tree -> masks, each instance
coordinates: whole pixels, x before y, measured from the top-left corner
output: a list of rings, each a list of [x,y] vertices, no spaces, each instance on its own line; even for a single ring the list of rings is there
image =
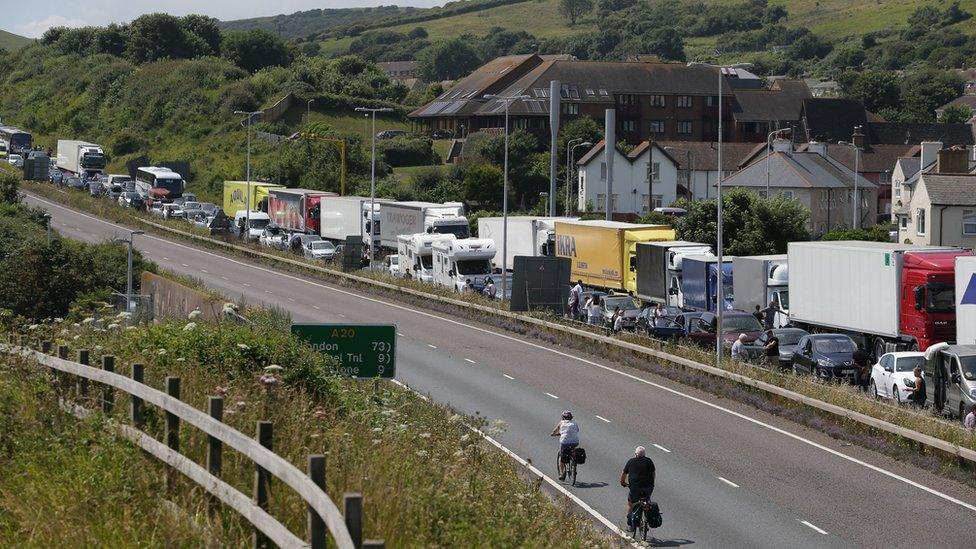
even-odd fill
[[[436,82],[446,80],[454,80],[466,75],[481,65],[481,60],[477,52],[467,39],[460,38],[437,41],[418,55],[418,73],[421,79],[427,82]]]
[[[278,66],[286,67],[292,63],[293,54],[289,46],[279,37],[269,32],[262,30],[250,30],[226,33],[221,48],[222,56],[232,62],[239,67],[252,73],[267,67]]]
[[[664,27],[655,29],[638,38],[637,44],[640,51],[634,53],[647,53],[656,55],[664,60],[677,61],[683,61],[687,58],[684,49],[684,36],[676,27]]]
[[[807,34],[794,41],[790,48],[790,54],[794,57],[800,59],[807,59],[822,58],[832,51],[832,45],[822,38],[814,34]]]
[[[935,109],[955,99],[963,94],[965,88],[965,84],[961,77],[951,72],[935,70],[925,70],[912,73],[902,79],[901,92],[902,103],[901,114],[902,121],[909,122],[930,122],[935,120]]]
[[[164,13],[153,13],[136,18],[129,26],[128,38],[126,50],[129,58],[138,63],[150,62],[168,58],[174,59],[195,57],[199,53],[199,49],[205,47],[203,40],[185,31],[182,22],[179,18]]]
[[[219,55],[221,49],[222,35],[216,19],[201,15],[191,14],[180,18],[180,24],[185,32],[193,35],[201,41],[205,50],[200,52],[201,55]]]
[[[570,20],[571,26],[575,25],[578,18],[593,10],[594,4],[593,0],[560,0],[559,5],[560,14]]]
[[[465,201],[471,204],[476,204],[482,209],[499,209],[502,203],[503,181],[502,169],[489,164],[476,164],[468,167],[464,170],[463,187]]]
[[[973,117],[973,111],[969,106],[963,105],[951,105],[945,108],[939,120],[940,122],[949,124],[952,123],[968,123]]]
[[[896,109],[900,107],[900,94],[899,77],[889,71],[868,71],[861,73],[849,71],[838,76],[838,81],[845,96],[851,98],[861,100],[867,110],[876,113],[887,108],[892,108]]]
[[[825,233],[820,240],[829,241],[852,240],[864,241],[885,242],[890,242],[890,233],[891,227],[884,225],[876,225],[866,229],[836,229]]]

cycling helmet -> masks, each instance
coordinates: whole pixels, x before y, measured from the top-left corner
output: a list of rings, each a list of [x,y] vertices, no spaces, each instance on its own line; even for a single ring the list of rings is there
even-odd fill
[[[568,420],[572,419],[573,415],[571,411],[567,410],[566,410],[562,412],[562,418]]]

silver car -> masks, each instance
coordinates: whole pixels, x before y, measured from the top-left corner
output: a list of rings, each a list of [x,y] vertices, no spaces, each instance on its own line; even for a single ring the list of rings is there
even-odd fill
[[[332,242],[325,240],[316,240],[307,243],[303,247],[303,254],[307,259],[326,261],[332,260],[335,256],[336,252],[336,247]]]

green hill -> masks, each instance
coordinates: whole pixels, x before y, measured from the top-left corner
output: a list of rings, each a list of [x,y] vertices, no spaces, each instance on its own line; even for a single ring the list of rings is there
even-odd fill
[[[0,29],[0,48],[10,52],[16,51],[32,42],[32,40]]]
[[[410,14],[421,10],[417,8],[392,6],[377,6],[379,7],[326,9],[317,9],[297,12],[287,15],[278,15],[220,22],[219,27],[225,31],[249,30],[258,29],[276,33],[285,38],[302,38],[328,30],[334,27]]]

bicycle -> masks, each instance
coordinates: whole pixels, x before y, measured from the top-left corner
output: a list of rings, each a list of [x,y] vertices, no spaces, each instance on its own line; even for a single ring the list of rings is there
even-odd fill
[[[568,460],[565,464],[565,469],[567,480],[569,480],[572,486],[576,486],[577,472],[577,465],[575,448],[571,448],[564,451],[561,449],[557,454],[557,465],[556,469],[558,474],[559,469],[559,465],[562,460],[564,454],[568,454]]]
[[[654,504],[646,496],[640,498],[632,507],[629,520],[630,524],[630,529],[633,539],[638,539],[638,533],[642,541],[647,541],[647,534],[651,527]]]

